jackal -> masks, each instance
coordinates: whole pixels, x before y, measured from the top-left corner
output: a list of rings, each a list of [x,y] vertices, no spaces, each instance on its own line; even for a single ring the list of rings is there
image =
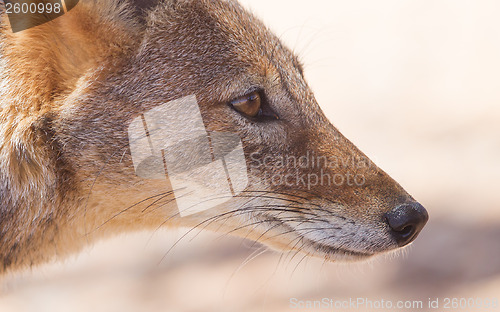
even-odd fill
[[[234,0],[153,0],[147,1],[81,0],[76,6],[61,16],[35,27],[16,32],[11,27],[5,5],[1,0],[0,57],[0,271],[20,268],[47,261],[77,251],[90,241],[120,232],[161,227],[196,227],[243,236],[260,242],[280,251],[299,251],[329,260],[361,259],[407,245],[414,240],[427,221],[428,213],[401,186],[375,165],[331,124],[322,112],[305,80],[301,61],[254,16]],[[130,128],[159,108],[171,120],[188,120],[198,114],[207,133],[230,133],[238,136],[245,167],[244,187],[232,192],[232,197],[210,208],[185,215],[181,214],[167,163],[164,178],[149,178],[140,173],[134,159]],[[180,106],[171,109],[168,103],[189,97],[198,105],[198,113]],[[202,174],[207,177],[213,174],[208,168]]]

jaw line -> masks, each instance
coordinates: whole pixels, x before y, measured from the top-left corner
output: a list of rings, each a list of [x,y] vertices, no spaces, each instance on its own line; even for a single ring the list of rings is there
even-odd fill
[[[316,242],[302,236],[308,245],[307,247],[311,248],[315,253],[311,254],[311,256],[317,257],[332,261],[337,260],[364,260],[370,258],[376,254],[368,252],[363,252],[355,251],[344,248],[335,247],[328,245]],[[315,254],[319,252],[321,254]]]
[[[284,252],[289,252],[300,251],[312,257],[319,258],[330,261],[341,260],[365,260],[377,254],[372,252],[361,252],[339,247],[336,247],[317,242],[310,239],[297,232],[294,228],[282,221],[276,218],[267,216],[266,221],[273,223],[278,223],[281,228],[285,230],[286,233],[292,234],[295,236],[294,240],[302,240],[303,242],[300,248],[296,246],[291,246],[286,244],[288,250],[281,250]],[[268,238],[261,241],[266,244],[266,240],[272,245],[276,244]]]

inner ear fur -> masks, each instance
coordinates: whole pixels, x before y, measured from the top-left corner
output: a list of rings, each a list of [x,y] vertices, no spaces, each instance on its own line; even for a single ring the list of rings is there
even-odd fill
[[[86,72],[104,64],[116,62],[121,54],[125,54],[131,51],[138,43],[142,27],[137,17],[136,4],[125,1],[113,0],[81,0],[74,8],[62,16],[44,24],[18,32],[14,33],[9,29],[7,15],[3,14],[0,42],[1,56],[4,60],[3,73],[9,81],[9,90],[15,92],[18,96],[16,105],[23,107],[32,111],[41,109],[52,101],[56,97],[72,91],[78,79],[83,76]]]

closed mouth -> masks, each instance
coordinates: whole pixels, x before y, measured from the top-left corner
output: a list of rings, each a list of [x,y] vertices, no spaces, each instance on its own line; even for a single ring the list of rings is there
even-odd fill
[[[368,252],[363,252],[350,250],[346,248],[336,247],[320,243],[304,238],[304,239],[308,244],[310,246],[316,251],[318,251],[327,259],[343,258],[345,260],[352,259],[352,260],[369,258],[375,254]]]
[[[373,252],[352,250],[344,247],[337,247],[315,241],[303,235],[292,227],[279,219],[272,217],[267,217],[267,222],[274,223],[273,227],[281,227],[284,231],[281,233],[292,233],[297,236],[294,240],[303,242],[301,244],[289,245],[290,251],[301,251],[312,257],[322,258],[328,260],[359,260],[366,259],[377,254]]]

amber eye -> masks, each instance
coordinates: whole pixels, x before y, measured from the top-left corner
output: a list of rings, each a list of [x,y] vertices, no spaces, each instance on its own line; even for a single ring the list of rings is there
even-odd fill
[[[231,104],[235,110],[248,117],[254,117],[258,116],[261,110],[262,100],[260,94],[257,92],[253,92],[238,98],[232,101],[231,100]]]

